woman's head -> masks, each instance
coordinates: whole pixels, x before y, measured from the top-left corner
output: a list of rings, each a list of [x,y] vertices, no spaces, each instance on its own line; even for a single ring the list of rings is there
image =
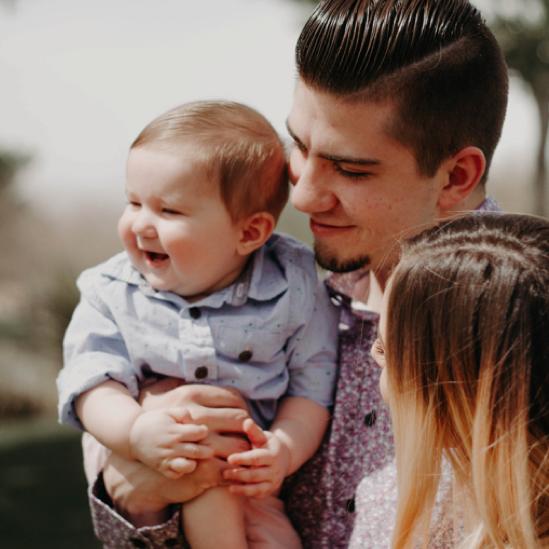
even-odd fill
[[[478,521],[477,534],[486,541],[518,547],[530,547],[543,534],[549,536],[549,221],[524,215],[484,214],[463,217],[424,232],[406,244],[399,264],[391,280],[383,337],[385,349],[387,395],[393,417],[399,472],[399,505],[395,542],[407,540],[409,527],[420,523],[433,500],[442,453],[450,459],[457,480],[471,498]]]

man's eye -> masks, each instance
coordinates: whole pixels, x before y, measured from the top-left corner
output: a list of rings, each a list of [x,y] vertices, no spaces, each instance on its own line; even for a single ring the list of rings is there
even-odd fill
[[[340,164],[335,163],[334,168],[337,172],[345,177],[355,179],[359,179],[366,178],[371,176],[371,172],[365,171],[360,171],[345,169]]]

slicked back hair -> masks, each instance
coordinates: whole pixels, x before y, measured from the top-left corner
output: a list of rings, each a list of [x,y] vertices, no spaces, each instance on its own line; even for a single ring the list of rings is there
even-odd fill
[[[507,104],[508,76],[501,50],[478,10],[465,0],[325,0],[320,2],[305,25],[296,45],[296,64],[300,78],[312,88],[354,101],[393,101],[396,107],[396,114],[387,132],[414,152],[419,170],[424,175],[432,176],[444,160],[470,144],[483,150],[487,163],[484,182],[491,159],[500,136]]]
[[[131,145],[131,149],[142,147],[155,147],[172,152],[177,155],[178,147],[193,146],[196,152],[196,162],[205,169],[213,184],[217,184],[223,201],[233,221],[238,221],[254,213],[265,211],[278,218],[287,201],[289,193],[289,182],[284,147],[277,133],[265,117],[252,108],[238,102],[210,100],[185,103],[160,115],[143,129]]]

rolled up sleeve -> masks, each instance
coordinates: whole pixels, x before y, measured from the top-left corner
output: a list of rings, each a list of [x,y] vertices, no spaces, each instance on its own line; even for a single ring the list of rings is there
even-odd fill
[[[125,385],[135,398],[138,394],[137,375],[131,364],[126,346],[116,323],[106,307],[102,307],[98,302],[83,296],[74,313],[65,335],[63,344],[64,366],[57,377],[57,385],[59,396],[58,409],[59,421],[83,429],[81,424],[75,413],[74,401],[80,394],[109,379],[117,381]]]

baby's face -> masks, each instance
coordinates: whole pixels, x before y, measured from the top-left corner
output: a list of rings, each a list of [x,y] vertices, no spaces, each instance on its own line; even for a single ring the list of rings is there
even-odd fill
[[[143,147],[131,150],[128,158],[126,191],[128,203],[119,221],[118,228],[119,234],[133,264],[154,289],[174,292],[189,298],[202,296],[222,288],[233,282],[243,267],[245,260],[236,250],[240,235],[239,227],[233,223],[227,210],[221,199],[217,185],[208,178],[203,167],[196,162],[193,147],[189,146],[176,153]]]

